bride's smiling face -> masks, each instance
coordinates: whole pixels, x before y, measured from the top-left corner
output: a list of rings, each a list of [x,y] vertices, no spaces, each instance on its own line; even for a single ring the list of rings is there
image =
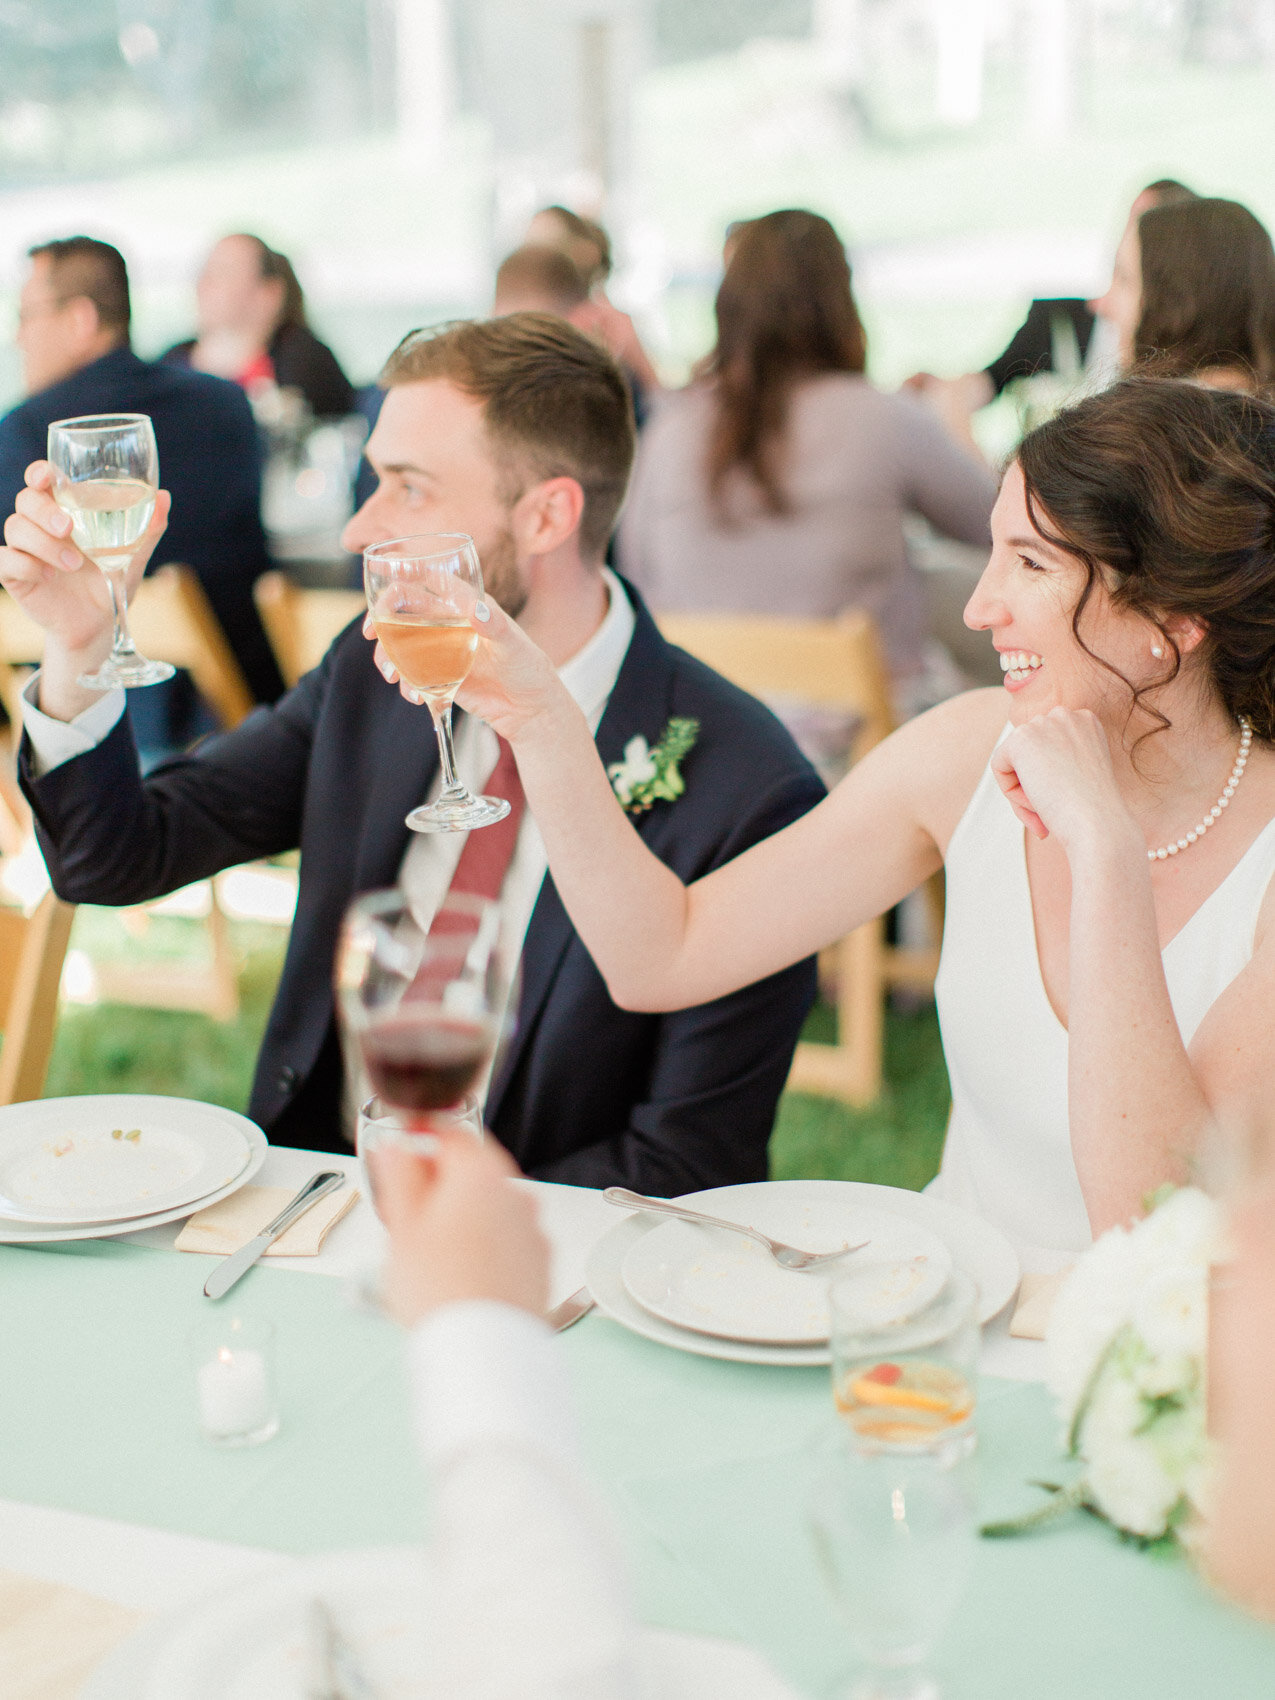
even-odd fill
[[[991,517],[993,544],[989,562],[964,612],[965,624],[976,630],[988,630],[999,653],[1011,719],[1016,725],[1058,707],[1091,710],[1114,725],[1123,725],[1131,702],[1128,686],[1084,651],[1073,630],[1073,613],[1086,585],[1084,563],[1043,539],[1030,517],[1022,474],[1016,462],[1007,471]],[[1115,608],[1100,575],[1079,623],[1086,645],[1135,686],[1144,686],[1172,671],[1172,654],[1154,658],[1152,645],[1168,649],[1158,631],[1142,616]]]

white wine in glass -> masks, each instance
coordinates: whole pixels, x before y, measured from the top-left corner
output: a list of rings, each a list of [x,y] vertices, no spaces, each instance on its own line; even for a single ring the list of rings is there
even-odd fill
[[[406,818],[407,827],[420,832],[465,831],[495,823],[509,814],[509,801],[496,797],[475,797],[456,776],[451,722],[452,698],[471,668],[479,638],[468,617],[483,589],[479,560],[472,539],[464,534],[430,534],[383,542],[363,552],[366,601],[381,644],[403,680],[426,697],[438,741],[443,784],[436,801],[416,808]]]
[[[152,520],[158,484],[158,457],[151,421],[146,415],[102,415],[53,422],[48,430],[48,458],[53,470],[52,494],[72,522],[72,541],[100,568],[106,580],[112,605],[113,635],[111,654],[96,673],[82,676],[78,682],[86,688],[104,690],[119,685],[132,687],[155,684],[172,677],[175,669],[167,663],[147,659],[137,651],[127,625],[127,569]]]

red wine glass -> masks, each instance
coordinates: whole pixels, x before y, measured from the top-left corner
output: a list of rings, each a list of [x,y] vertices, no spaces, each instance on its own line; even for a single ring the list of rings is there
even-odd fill
[[[419,911],[402,891],[373,892],[355,901],[347,913],[337,954],[337,996],[349,1078],[356,1091],[353,1104],[374,1095],[389,1113],[398,1141],[418,1150],[439,1126],[454,1125],[468,1098],[482,1097],[498,1038],[510,1018],[511,983],[499,905],[470,895],[447,895],[434,914]],[[359,1118],[366,1140],[386,1138],[386,1121]]]

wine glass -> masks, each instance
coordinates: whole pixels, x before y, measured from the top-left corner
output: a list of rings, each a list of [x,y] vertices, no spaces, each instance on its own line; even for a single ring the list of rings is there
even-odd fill
[[[840,1422],[817,1446],[809,1520],[820,1565],[868,1671],[852,1692],[853,1700],[939,1700],[939,1690],[924,1668],[931,1645],[951,1617],[968,1581],[976,1546],[975,1369],[979,1337],[974,1283],[957,1271],[933,1301],[909,1316],[881,1312],[878,1276],[868,1267],[835,1280],[830,1289],[834,1403]]]
[[[127,624],[127,574],[130,562],[152,519],[158,483],[158,453],[150,417],[138,413],[79,417],[49,424],[47,456],[53,470],[52,495],[72,522],[72,538],[83,554],[96,564],[106,580],[113,614],[113,640],[110,654],[96,673],[79,677],[79,685],[95,690],[152,685],[174,677],[174,666],[146,658],[137,651]]]
[[[403,891],[373,892],[354,901],[347,913],[338,947],[336,967],[337,998],[350,1078],[358,1082],[359,1134],[364,1150],[389,1141],[410,1150],[429,1151],[436,1130],[477,1122],[475,1094],[512,1012],[514,979],[500,905],[470,894],[448,894],[432,917],[419,914]]]
[[[472,539],[465,534],[436,534],[409,537],[378,544],[364,552],[365,596],[381,645],[404,681],[426,696],[438,741],[443,787],[436,801],[413,810],[406,818],[407,827],[419,832],[465,831],[495,823],[510,813],[507,799],[474,796],[456,776],[451,719],[453,697],[471,667],[479,639],[468,618],[483,589],[480,565]]]

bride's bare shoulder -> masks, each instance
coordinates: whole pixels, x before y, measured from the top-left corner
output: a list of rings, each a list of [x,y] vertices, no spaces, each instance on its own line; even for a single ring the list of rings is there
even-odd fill
[[[960,694],[907,722],[891,739],[920,810],[939,842],[945,842],[968,804],[1008,718],[1004,690],[988,687]]]
[[[990,687],[972,690],[951,698],[905,723],[894,736],[901,743],[914,744],[917,748],[938,751],[944,761],[970,759],[982,770],[1008,718],[1006,694],[1002,688]]]

